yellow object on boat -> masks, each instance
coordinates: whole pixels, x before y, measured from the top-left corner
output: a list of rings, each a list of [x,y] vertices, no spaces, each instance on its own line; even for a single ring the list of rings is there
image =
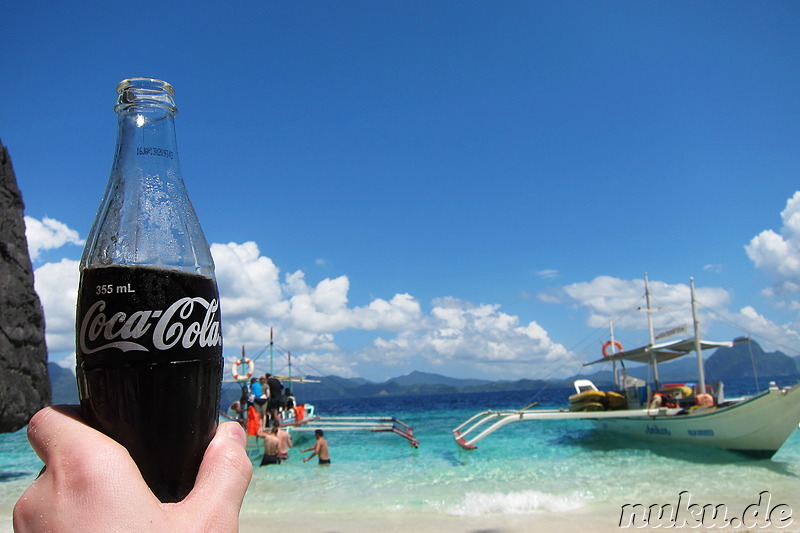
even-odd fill
[[[591,402],[596,402],[601,403],[606,399],[606,394],[604,391],[592,390],[587,390],[580,393],[569,396],[569,401],[572,405],[574,403]]]
[[[609,410],[614,410],[623,409],[627,407],[627,398],[623,395],[617,392],[612,391],[608,391],[606,394],[606,404]]]
[[[689,398],[693,393],[692,388],[688,386],[684,385],[679,385],[675,386],[668,386],[657,392],[664,394],[670,394],[678,399]]]
[[[570,403],[569,408],[570,411],[586,412],[587,411],[602,411],[606,409],[603,404],[599,402],[587,401],[582,402]]]

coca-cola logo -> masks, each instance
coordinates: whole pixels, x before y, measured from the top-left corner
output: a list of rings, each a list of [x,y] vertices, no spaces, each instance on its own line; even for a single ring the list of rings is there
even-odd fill
[[[88,309],[81,322],[80,333],[80,347],[83,354],[90,354],[106,349],[115,348],[124,352],[133,351],[150,351],[146,344],[160,351],[171,349],[179,344],[183,348],[221,346],[222,340],[218,315],[219,304],[216,299],[209,301],[201,297],[185,297],[176,301],[165,310],[142,310],[131,313],[117,312],[108,317],[105,312],[106,304],[104,300],[97,301]],[[190,320],[200,312],[204,313],[202,320]],[[145,344],[136,341],[140,339],[151,339]]]

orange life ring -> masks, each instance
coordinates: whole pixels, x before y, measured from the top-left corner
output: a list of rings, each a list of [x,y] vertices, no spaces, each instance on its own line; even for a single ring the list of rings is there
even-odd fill
[[[602,353],[604,357],[609,357],[612,355],[607,352],[608,347],[612,346],[612,341],[607,341],[603,344],[602,349]],[[621,344],[617,341],[613,341],[613,344],[617,350],[617,353],[622,352],[623,348]]]
[[[234,361],[231,372],[235,380],[242,381],[251,378],[254,373],[255,367],[254,362],[251,358],[247,358],[243,360],[237,360],[235,363]],[[244,375],[239,373],[239,367],[243,364],[247,364],[247,371]]]

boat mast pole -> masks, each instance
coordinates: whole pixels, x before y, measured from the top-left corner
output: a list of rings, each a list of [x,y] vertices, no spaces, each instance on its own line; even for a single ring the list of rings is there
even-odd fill
[[[653,308],[650,304],[650,279],[646,271],[644,274],[644,297],[647,304],[647,328],[650,334],[650,348],[652,349],[656,342],[656,336],[653,330]],[[650,364],[653,368],[653,381],[657,391],[660,387],[658,385],[658,363],[655,352],[651,351],[650,354]]]
[[[697,307],[695,295],[695,290],[694,277],[690,278],[692,312],[694,328],[694,339],[695,351],[697,355],[698,375],[698,394],[706,392],[703,360],[701,343],[700,328],[697,311]]]
[[[613,356],[616,353],[614,331],[613,326],[613,319],[610,319],[610,329],[611,352]],[[612,361],[613,376],[614,380],[615,390],[620,390],[619,381],[617,371],[616,361]]]
[[[651,350],[655,343],[654,329],[652,315],[653,311],[651,304],[649,286],[649,278],[648,273],[645,273],[645,291],[648,321],[649,337],[649,342]],[[656,391],[660,389],[656,352],[651,351],[650,356],[650,360],[653,371],[654,383]]]
[[[244,398],[248,396],[248,387],[249,383],[246,378],[239,382],[242,392],[240,398]],[[247,363],[245,353],[245,347],[246,346],[242,345],[242,354],[239,362],[241,366],[246,367]]]
[[[270,331],[270,346],[269,344],[270,352],[270,374],[274,373],[273,372],[273,329],[271,326]]]

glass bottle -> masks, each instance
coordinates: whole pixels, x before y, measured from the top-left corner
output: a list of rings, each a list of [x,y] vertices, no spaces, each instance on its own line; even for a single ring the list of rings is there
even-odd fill
[[[126,446],[154,494],[163,502],[180,501],[191,491],[205,450],[217,425],[223,362],[219,299],[210,250],[186,191],[179,164],[174,122],[176,111],[173,86],[163,81],[147,78],[131,78],[117,85],[118,134],[113,166],[105,194],[88,237],[80,264],[80,282],[76,318],[76,373],[83,417],[93,426]]]

